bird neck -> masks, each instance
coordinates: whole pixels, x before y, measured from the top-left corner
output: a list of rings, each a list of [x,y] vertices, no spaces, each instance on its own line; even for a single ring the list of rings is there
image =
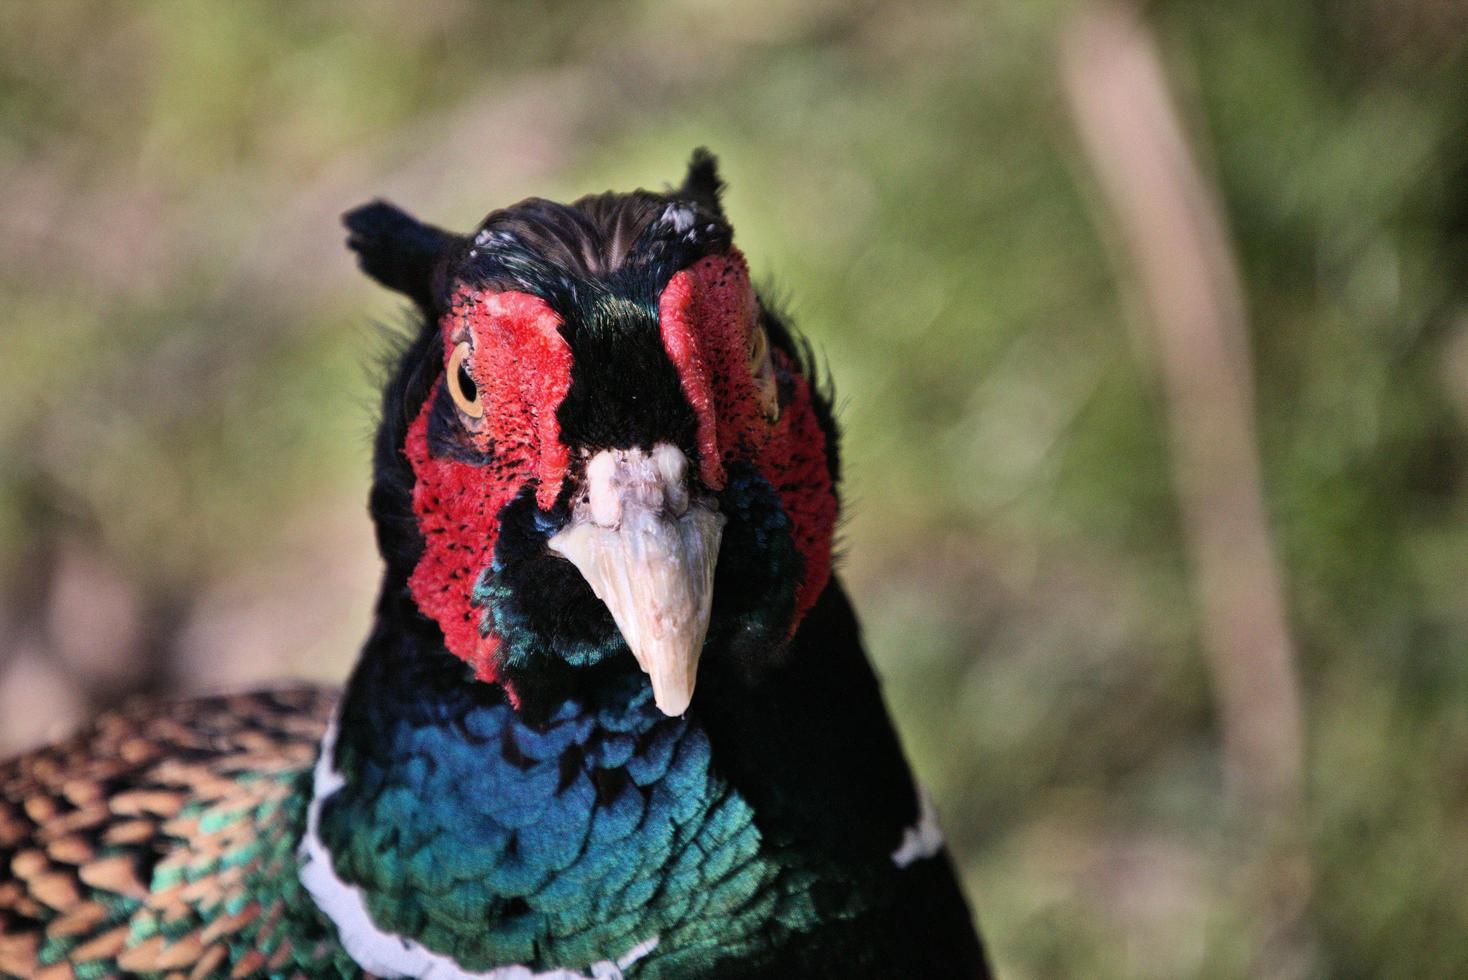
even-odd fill
[[[430,967],[447,977],[506,964],[604,969],[638,959],[689,914],[698,889],[699,842],[740,838],[752,856],[758,839],[750,810],[711,774],[709,738],[695,725],[659,713],[641,676],[613,677],[584,695],[568,697],[536,718],[513,706],[500,687],[474,681],[421,617],[388,608],[381,615],[323,746],[304,840],[302,880],[357,962],[373,973],[419,975]],[[731,891],[729,901],[745,901],[761,875]]]

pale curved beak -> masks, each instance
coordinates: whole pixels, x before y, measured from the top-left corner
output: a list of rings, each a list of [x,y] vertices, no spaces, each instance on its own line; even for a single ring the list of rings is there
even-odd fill
[[[548,541],[549,547],[573,563],[608,609],[642,670],[649,675],[657,707],[670,717],[684,714],[693,696],[699,659],[709,627],[715,567],[725,519],[713,499],[690,496],[688,459],[678,448],[662,442],[650,452],[638,449],[600,451],[587,462],[585,496],[573,506],[571,522]]]

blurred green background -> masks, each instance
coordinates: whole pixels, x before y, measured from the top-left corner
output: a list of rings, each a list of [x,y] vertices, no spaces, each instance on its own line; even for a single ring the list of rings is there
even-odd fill
[[[1148,333],[1059,83],[1062,40],[1084,5],[1066,0],[550,2],[449,0],[81,2],[0,5],[0,751],[33,744],[126,695],[302,676],[339,681],[364,635],[377,566],[364,515],[376,361],[402,304],[355,273],[337,214],[378,194],[455,229],[530,193],[554,197],[675,182],[693,145],[721,155],[738,241],[827,359],[838,387],[848,463],[844,566],[904,738],[937,802],[1001,974],[1008,977],[1468,976],[1468,78],[1468,8],[1453,0],[1175,0],[1146,7],[1200,164],[1222,203],[1246,292],[1264,492],[1298,661],[1307,744],[1303,847],[1312,871],[1302,917],[1282,940],[1268,900],[1294,872],[1254,848],[1228,799],[1198,603],[1169,461],[1167,397],[1145,352]]]

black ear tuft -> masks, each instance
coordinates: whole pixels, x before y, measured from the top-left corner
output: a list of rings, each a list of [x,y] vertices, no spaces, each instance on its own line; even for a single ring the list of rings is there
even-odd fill
[[[341,218],[348,231],[347,246],[358,254],[359,265],[366,274],[381,284],[412,299],[428,314],[435,313],[436,275],[442,258],[455,246],[464,243],[462,237],[419,221],[389,202],[377,200],[348,212]]]
[[[719,217],[724,218],[720,197],[726,185],[719,175],[717,158],[705,147],[698,147],[693,151],[684,182],[677,192],[681,196],[694,201]]]

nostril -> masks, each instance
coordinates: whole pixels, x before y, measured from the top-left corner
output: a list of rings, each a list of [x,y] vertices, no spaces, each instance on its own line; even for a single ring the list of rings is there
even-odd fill
[[[681,516],[687,511],[689,504],[689,493],[686,481],[666,484],[664,492],[664,506],[673,516]]]
[[[620,489],[617,478],[617,460],[612,452],[602,452],[592,457],[587,466],[588,501],[593,521],[601,526],[612,527],[620,523],[622,509]]]
[[[664,489],[664,506],[675,515],[681,516],[687,509],[689,504],[688,471],[688,459],[682,451],[667,443],[660,443],[653,450],[653,460]]]
[[[667,483],[682,482],[685,477],[688,465],[687,457],[681,450],[668,443],[659,443],[653,450],[653,458],[660,474]]]

